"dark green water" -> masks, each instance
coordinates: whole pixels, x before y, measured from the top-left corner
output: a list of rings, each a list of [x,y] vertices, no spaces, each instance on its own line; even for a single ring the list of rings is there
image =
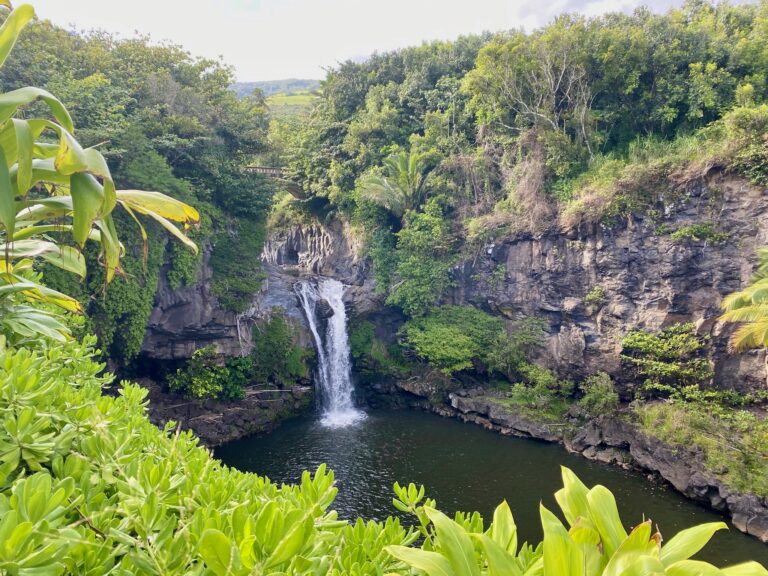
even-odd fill
[[[380,519],[396,513],[391,503],[393,482],[423,484],[440,509],[450,514],[458,510],[478,510],[488,520],[494,507],[505,498],[510,504],[523,539],[540,541],[538,505],[541,500],[552,510],[559,510],[552,495],[560,486],[560,466],[564,465],[574,470],[587,485],[603,484],[615,493],[624,525],[632,525],[651,517],[667,540],[679,530],[698,523],[723,520],[722,516],[711,512],[687,500],[670,489],[651,482],[642,475],[596,463],[568,453],[561,446],[530,440],[504,437],[476,426],[424,413],[404,411],[371,412],[366,420],[352,427],[332,430],[321,426],[315,419],[301,419],[286,424],[269,436],[254,437],[230,443],[217,449],[216,454],[223,462],[239,469],[266,475],[274,481],[290,483],[298,481],[304,469],[314,470],[320,463],[327,463],[335,472],[339,492],[334,507],[343,518],[362,517]],[[733,529],[718,533],[699,557],[722,566],[749,559],[768,565],[768,546]]]

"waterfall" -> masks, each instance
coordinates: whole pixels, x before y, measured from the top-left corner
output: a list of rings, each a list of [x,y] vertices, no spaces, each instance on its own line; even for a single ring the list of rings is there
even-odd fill
[[[344,285],[335,279],[320,279],[316,281],[303,281],[294,286],[302,306],[315,342],[318,358],[318,371],[317,378],[323,424],[330,427],[344,427],[365,418],[365,414],[354,407],[352,400],[353,389],[345,307],[343,300]]]

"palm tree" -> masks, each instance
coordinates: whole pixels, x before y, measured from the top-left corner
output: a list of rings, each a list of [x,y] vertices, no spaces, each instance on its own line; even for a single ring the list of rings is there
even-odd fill
[[[384,161],[384,176],[370,176],[362,184],[362,197],[383,207],[395,216],[400,219],[410,210],[416,209],[423,203],[429,171],[423,155],[417,153],[404,151],[391,156]]]
[[[730,341],[730,348],[737,351],[759,348],[768,346],[768,246],[758,250],[760,264],[749,285],[743,289],[726,296],[722,303],[722,307],[725,312],[719,319],[728,322],[738,322],[742,325],[732,334]]]

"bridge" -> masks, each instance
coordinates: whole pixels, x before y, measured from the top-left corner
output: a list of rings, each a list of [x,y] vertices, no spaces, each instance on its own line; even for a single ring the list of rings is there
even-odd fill
[[[262,166],[250,165],[245,167],[244,172],[251,174],[256,174],[266,176],[275,180],[281,184],[288,192],[296,198],[302,200],[306,199],[308,195],[304,191],[301,185],[287,178],[287,171],[281,167],[268,167]]]

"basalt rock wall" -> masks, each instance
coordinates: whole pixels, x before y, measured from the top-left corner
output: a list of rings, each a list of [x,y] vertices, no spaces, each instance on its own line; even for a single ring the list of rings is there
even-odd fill
[[[572,378],[603,370],[622,380],[620,339],[631,329],[657,330],[679,322],[693,322],[699,334],[712,337],[710,358],[718,386],[743,390],[766,386],[764,351],[736,355],[727,353],[727,340],[732,328],[717,321],[723,296],[744,286],[754,270],[756,248],[768,243],[768,193],[740,179],[719,173],[686,185],[679,195],[679,201],[654,217],[637,216],[609,225],[592,225],[566,232],[555,232],[536,237],[524,235],[485,245],[479,255],[455,270],[456,286],[449,299],[458,304],[470,303],[511,320],[530,315],[547,320],[550,333],[538,360]],[[711,223],[716,236],[708,239],[673,238],[673,231],[701,223]],[[598,286],[604,297],[602,302],[590,305],[584,298]]]
[[[513,321],[525,315],[545,319],[549,328],[545,346],[539,353],[538,361],[573,378],[604,370],[620,381],[630,376],[622,372],[620,356],[622,336],[632,329],[657,330],[678,322],[694,322],[699,333],[711,337],[711,359],[717,385],[742,390],[764,387],[766,375],[764,352],[730,355],[726,347],[731,328],[717,322],[722,297],[746,284],[755,266],[755,248],[768,243],[768,196],[763,188],[754,187],[741,178],[715,173],[680,187],[676,202],[665,205],[652,217],[639,215],[611,223],[585,226],[567,232],[552,231],[539,236],[521,235],[490,242],[453,270],[455,288],[445,297],[446,303],[471,304]],[[359,238],[344,224],[299,224],[271,233],[262,255],[268,277],[247,313],[239,315],[219,309],[212,294],[207,254],[197,285],[173,290],[162,279],[155,308],[151,317],[144,346],[145,354],[158,358],[185,358],[202,345],[214,343],[224,355],[237,355],[248,349],[251,324],[278,307],[298,323],[305,321],[292,286],[303,277],[317,274],[336,278],[348,285],[345,296],[351,320],[365,316],[394,336],[401,316],[384,305],[383,298],[375,293],[370,265],[363,257]],[[710,222],[717,235],[714,239],[672,238],[674,230]],[[584,300],[597,287],[605,297],[597,305]]]

